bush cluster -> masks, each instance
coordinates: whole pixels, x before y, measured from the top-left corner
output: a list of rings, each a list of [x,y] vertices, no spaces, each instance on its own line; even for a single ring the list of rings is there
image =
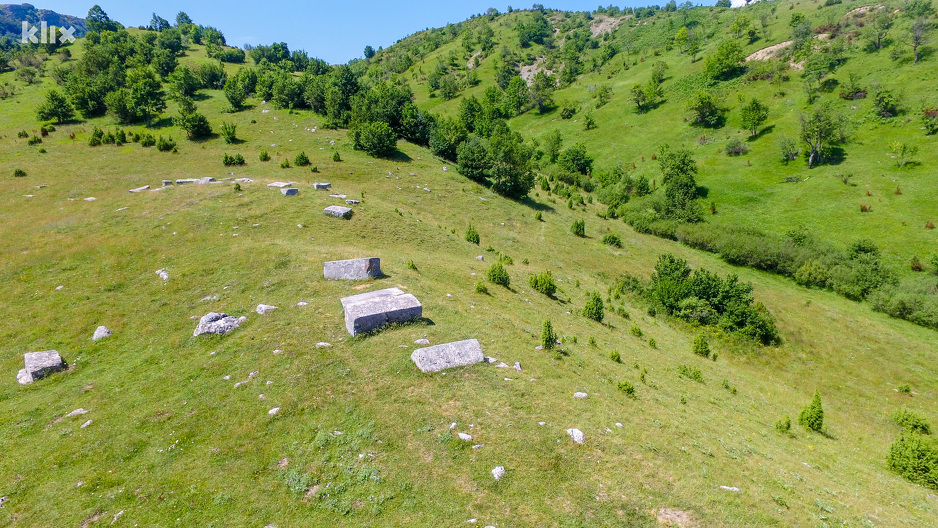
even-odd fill
[[[557,289],[555,281],[553,280],[551,272],[549,270],[544,272],[531,275],[529,278],[529,285],[536,291],[549,297],[553,297]]]
[[[500,285],[506,287],[506,288],[510,286],[510,277],[507,271],[504,267],[501,262],[495,262],[489,269],[486,276],[488,280],[494,284]]]
[[[223,164],[226,166],[239,166],[245,164],[245,160],[241,154],[236,154],[232,156],[226,153],[223,156]]]

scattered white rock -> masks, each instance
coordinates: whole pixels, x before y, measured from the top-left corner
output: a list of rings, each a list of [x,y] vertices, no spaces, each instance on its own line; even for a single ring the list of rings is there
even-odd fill
[[[83,429],[87,427],[92,424],[93,420],[88,420],[79,427],[82,429]]]
[[[256,370],[249,373],[249,378],[252,378],[259,374],[259,371]]]
[[[223,335],[239,327],[240,324],[246,320],[246,317],[236,318],[223,313],[210,312],[201,318],[199,323],[192,336],[198,336],[204,334],[210,333]]]
[[[130,193],[138,193],[150,189],[150,185],[145,185],[145,186],[129,190]]]
[[[419,345],[429,345],[430,343],[431,342],[427,339],[423,338],[415,341],[414,344]]]
[[[223,378],[223,380],[230,380],[231,376],[229,375],[225,375]]]
[[[522,369],[521,365],[519,361],[516,361],[514,367],[515,370],[520,372]]]
[[[207,296],[201,299],[201,302],[207,302],[220,300],[218,295],[213,295],[211,296]]]
[[[461,440],[468,442],[472,441],[473,437],[470,435],[466,433],[459,432],[457,435]]]
[[[287,188],[292,186],[294,182],[281,182],[277,181],[279,182],[273,182],[267,185],[268,187],[283,188]]]
[[[7,496],[3,496],[1,497],[0,498],[0,508],[2,508],[8,500],[9,500]]]
[[[65,287],[61,285],[59,285],[54,289],[58,291],[63,289]]]
[[[499,480],[501,478],[505,475],[505,468],[502,466],[496,466],[491,472],[492,475],[495,480]]]
[[[167,281],[169,279],[169,275],[165,268],[156,271],[155,274],[157,274],[163,281]]]
[[[538,424],[542,426],[546,425],[546,422],[544,421],[539,421]]]
[[[83,199],[85,201],[91,202],[92,201],[96,201],[96,198],[94,197],[88,197]],[[30,196],[31,198],[31,195]]]
[[[255,310],[258,314],[263,315],[270,311],[277,309],[277,307],[275,306],[263,304],[259,304],[256,308]]]
[[[575,398],[585,398],[589,395],[587,393],[583,392],[577,392],[573,394],[574,399]]]
[[[327,348],[332,346],[330,343],[326,342],[320,342],[316,344],[316,348]]]
[[[576,444],[583,444],[585,441],[585,436],[583,432],[575,428],[571,428],[566,430],[567,434],[571,437]]]
[[[448,168],[444,166],[443,169],[444,172],[448,171]]]
[[[72,417],[74,416],[86,414],[88,411],[82,408],[78,408],[71,412],[66,415],[66,417]]]
[[[476,444],[472,446],[472,449],[476,450],[479,449],[485,445],[483,444]]]
[[[306,306],[309,304],[305,301],[301,301],[297,303],[297,306]]]
[[[95,331],[92,338],[94,342],[111,336],[112,332],[108,328],[104,326],[99,326]]]
[[[449,428],[451,430],[455,429],[457,425],[457,423],[456,422],[452,422]]]
[[[736,487],[733,487],[721,485],[720,488],[724,490],[733,492],[738,493],[740,492],[740,489]]]
[[[623,424],[618,422],[615,423],[616,427],[621,428],[623,427]]]

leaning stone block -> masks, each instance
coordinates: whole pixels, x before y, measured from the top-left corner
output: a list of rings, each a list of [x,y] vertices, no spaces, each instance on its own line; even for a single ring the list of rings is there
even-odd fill
[[[67,365],[62,359],[58,352],[54,350],[34,352],[24,354],[24,364],[25,368],[19,371],[17,375],[17,379],[20,384],[29,384],[52,373],[66,369]]]
[[[293,188],[282,188],[280,190],[282,194],[288,196],[297,195],[299,191],[299,189]]]
[[[138,193],[150,189],[150,185],[146,185],[141,187],[129,190],[130,193]]]
[[[372,258],[366,258],[325,262],[324,265],[324,275],[326,279],[341,280],[364,280],[381,276],[380,263],[380,258],[374,257]]]
[[[417,349],[413,352],[411,358],[417,367],[423,372],[435,372],[454,367],[471,365],[477,363],[482,362],[484,357],[479,343],[475,338]]]
[[[189,178],[190,179],[177,179],[175,183],[178,185],[192,183],[194,183],[198,181],[197,179],[193,179]]]
[[[314,184],[314,189],[327,189],[331,188],[331,183],[327,183],[317,182],[315,183]]]
[[[351,208],[333,205],[325,208],[323,213],[330,215],[341,218],[347,218],[351,217],[352,213],[352,209]]]
[[[290,187],[294,184],[291,182],[274,182],[267,185],[268,187],[285,188]]]
[[[397,288],[390,288],[342,298],[341,300],[345,313],[345,321],[347,330],[352,336],[377,329],[390,323],[410,321],[422,317],[422,306],[414,295],[405,293]]]

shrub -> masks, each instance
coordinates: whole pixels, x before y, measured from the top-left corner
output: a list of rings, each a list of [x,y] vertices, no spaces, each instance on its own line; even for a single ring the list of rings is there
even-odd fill
[[[728,143],[726,149],[726,154],[729,156],[737,156],[745,154],[749,152],[748,146],[738,138],[732,138]]]
[[[294,164],[299,167],[310,166],[310,161],[304,151],[301,151],[294,159]]]
[[[126,143],[127,141],[126,133],[123,129],[119,129],[115,134],[115,143],[120,144]]]
[[[648,341],[648,345],[652,348],[655,349],[657,348],[657,344],[655,339],[654,338],[650,338]]]
[[[636,337],[641,337],[643,336],[643,332],[639,326],[634,322],[631,325],[629,330],[631,335],[635,336]]]
[[[226,144],[232,144],[237,141],[236,134],[236,124],[224,122],[221,126],[222,134]]]
[[[495,262],[489,269],[486,276],[488,280],[494,284],[500,285],[506,287],[506,288],[510,286],[510,277],[508,273],[500,262]]]
[[[147,133],[140,139],[140,143],[142,147],[153,147],[156,143],[156,138],[151,134]]]
[[[623,392],[626,396],[631,398],[635,398],[636,394],[634,385],[628,381],[621,381],[617,383],[617,387],[619,391]]]
[[[579,237],[585,237],[585,220],[575,220],[571,227],[571,232],[575,235]]]
[[[13,173],[14,177],[24,177],[27,175],[25,171],[20,168],[16,168]]]
[[[240,183],[235,183],[234,188],[233,187],[234,192],[241,192],[242,190]]]
[[[598,293],[593,292],[589,294],[589,298],[582,312],[583,316],[594,321],[601,323],[604,317],[604,308],[602,298]]]
[[[283,169],[290,168],[290,163],[288,159],[284,159],[280,164],[280,167]]]
[[[787,414],[784,418],[776,422],[775,427],[778,432],[782,433],[786,433],[790,432],[791,426],[791,422],[790,418]]]
[[[541,273],[534,274],[529,277],[529,285],[535,290],[549,297],[553,297],[557,289],[555,281],[553,280],[551,272],[549,270]]]
[[[931,433],[929,424],[925,419],[906,409],[897,410],[893,417],[895,423],[909,432],[914,433],[928,435]]]
[[[911,270],[916,272],[920,272],[924,270],[924,265],[921,260],[917,256],[913,256],[910,262],[910,266]]]
[[[556,335],[553,330],[551,322],[549,320],[545,320],[542,326],[541,341],[541,345],[544,350],[551,350],[555,347],[556,341]]]
[[[932,109],[924,108],[922,117],[925,130],[927,135],[930,135],[938,133],[938,108]]]
[[[694,354],[707,358],[710,358],[711,351],[708,343],[706,337],[702,334],[698,334],[695,338],[693,344],[693,350]]]
[[[620,363],[622,362],[620,353],[616,350],[614,350],[609,353],[609,357],[612,361],[616,363]]]
[[[812,431],[819,432],[822,430],[823,426],[824,413],[819,393],[816,391],[812,400],[799,414],[799,424]]]
[[[27,138],[29,137],[29,133],[27,131],[23,130],[22,130],[21,131],[17,133],[17,137],[20,138]]]
[[[313,173],[319,173],[318,166],[315,166],[315,165],[311,167],[310,170]]]
[[[908,384],[904,384],[897,387],[896,391],[902,394],[911,394],[911,386]]]
[[[479,294],[488,294],[488,290],[487,287],[483,281],[478,281],[475,285],[475,292]]]
[[[245,164],[245,160],[241,154],[236,154],[233,156],[231,156],[226,153],[223,156],[223,164],[226,166],[239,166]]]
[[[417,272],[418,270],[413,260],[408,260],[406,264],[406,268],[411,270]]]
[[[271,158],[267,150],[262,150],[259,155],[259,161],[264,162],[268,162]]]
[[[789,137],[783,137],[779,139],[778,144],[782,160],[786,163],[796,160],[800,154],[800,150],[796,141]]]
[[[470,224],[465,234],[465,241],[478,245],[480,244],[480,236],[476,229]]]
[[[42,141],[41,137],[37,136],[32,136],[27,142],[27,144],[31,146],[42,143]]]
[[[156,145],[157,149],[162,152],[173,151],[176,147],[176,143],[173,139],[169,138],[163,138],[163,136],[159,136],[157,140]]]
[[[334,162],[340,162],[342,161],[340,155],[338,151],[334,151],[333,156],[332,158]]]
[[[576,113],[576,107],[571,105],[565,105],[561,110],[561,118],[565,120],[571,119]]]
[[[682,364],[677,367],[679,375],[700,383],[704,383],[704,379],[702,373],[698,368],[689,366],[690,365]]]
[[[542,221],[542,213],[541,211],[537,211],[534,216],[534,219],[539,222]]]
[[[905,432],[898,440],[891,445],[887,460],[887,467],[914,483],[926,486],[933,489],[938,489],[938,443],[934,438],[913,433]]]
[[[349,135],[353,141],[353,147],[357,150],[362,150],[375,157],[390,156],[396,150],[398,136],[388,124],[380,121],[363,123],[359,126],[349,130]]]
[[[620,238],[617,234],[608,233],[603,237],[602,241],[604,244],[619,248],[623,247]]]

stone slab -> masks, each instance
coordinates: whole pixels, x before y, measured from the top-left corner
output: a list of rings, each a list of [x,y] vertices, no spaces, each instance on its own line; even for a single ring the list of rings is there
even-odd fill
[[[192,336],[197,336],[210,333],[223,335],[239,327],[240,323],[245,321],[247,317],[236,318],[223,313],[210,312],[201,318],[199,323]]]
[[[450,368],[475,364],[483,361],[483,354],[479,343],[475,338],[461,341],[446,343],[429,347],[417,349],[413,352],[411,358],[417,367],[423,372],[435,372]]]
[[[330,215],[341,218],[349,218],[352,214],[352,210],[351,208],[333,205],[325,208],[323,213]]]
[[[267,185],[268,187],[283,188],[291,187],[294,184],[291,182],[274,182]]]
[[[382,274],[380,267],[380,258],[376,257],[365,258],[324,262],[324,276],[326,279],[339,280],[363,280],[378,277]]]
[[[280,190],[283,195],[289,196],[296,195],[299,193],[299,189],[293,188],[282,188]]]
[[[195,183],[199,180],[195,179],[188,178],[186,179],[178,179],[174,182],[178,185],[183,184]]]
[[[146,185],[141,187],[129,190],[130,193],[138,193],[150,189],[150,185]]]
[[[47,351],[24,353],[24,364],[25,368],[19,371],[17,375],[17,379],[20,384],[28,384],[55,372],[66,369],[67,365],[63,360],[57,351],[53,350]]]
[[[346,329],[353,336],[376,329],[390,323],[410,321],[422,317],[422,306],[415,296],[404,292],[397,288],[389,288],[343,298],[341,300],[345,314]]]
[[[327,189],[331,188],[331,183],[317,182],[315,183],[314,184],[314,189]]]

